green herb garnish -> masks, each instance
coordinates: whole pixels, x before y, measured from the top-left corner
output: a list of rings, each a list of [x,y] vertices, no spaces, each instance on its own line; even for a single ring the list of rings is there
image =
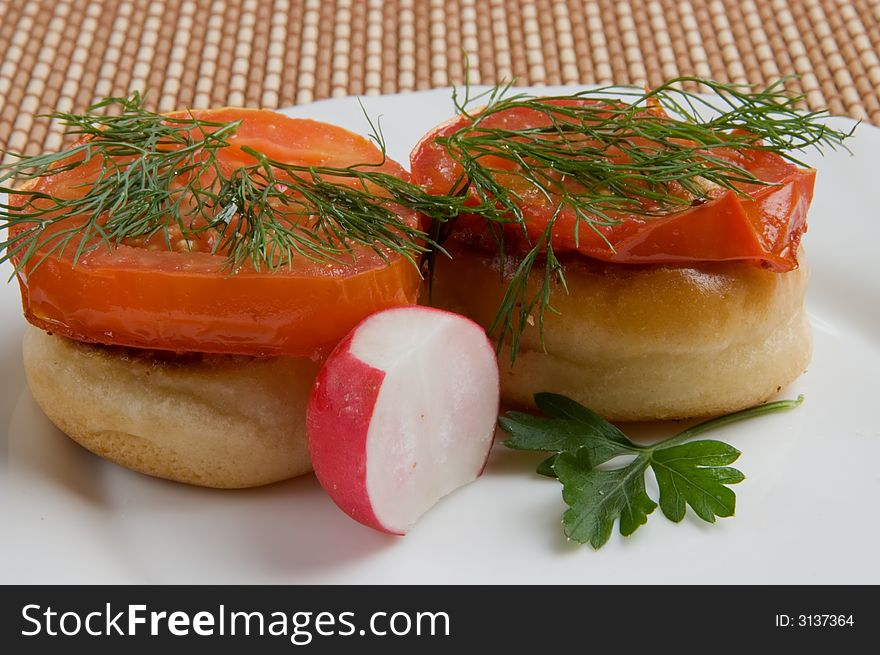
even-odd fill
[[[514,225],[529,249],[516,267],[490,330],[500,347],[509,342],[511,362],[515,360],[523,330],[535,321],[540,330],[547,310],[552,311],[550,288],[565,287],[565,271],[555,258],[552,239],[554,222],[564,212],[574,218],[576,244],[581,230],[594,231],[614,251],[601,229],[618,224],[622,215],[637,215],[650,219],[674,214],[709,199],[719,188],[745,195],[744,185],[769,185],[728,155],[733,151],[755,150],[773,153],[803,166],[792,153],[811,148],[839,147],[852,133],[831,128],[822,122],[827,112],[798,110],[805,96],[786,93],[783,79],[757,91],[746,85],[720,83],[693,77],[677,77],[653,89],[609,86],[564,96],[507,95],[511,85],[499,86],[477,96],[453,94],[457,110],[469,123],[437,141],[463,170],[450,192],[453,196],[468,194],[475,205],[465,210],[486,217],[503,264],[508,252],[503,225]],[[556,205],[543,235],[530,242],[526,232],[529,204],[537,195]],[[490,120],[503,112],[528,112],[545,126],[525,127],[492,126]],[[696,83],[715,94],[711,99],[677,88],[684,83]],[[528,276],[546,262],[546,272],[536,280],[536,289],[529,291]],[[475,112],[468,107],[478,100],[487,104]],[[559,105],[576,98],[587,103]],[[451,228],[435,231],[440,240]],[[521,190],[528,190],[532,200],[523,197]]]
[[[248,263],[255,270],[289,267],[296,256],[323,263],[340,262],[356,245],[369,247],[382,256],[399,255],[418,265],[425,258],[430,267],[454,227],[454,218],[465,212],[486,218],[505,271],[505,228],[512,224],[525,239],[527,217],[514,178],[557,204],[545,230],[532,243],[516,266],[490,329],[500,351],[507,344],[514,362],[526,327],[536,323],[543,341],[544,319],[556,289],[566,290],[565,270],[553,245],[554,224],[563,211],[575,217],[575,240],[583,228],[600,234],[627,213],[656,217],[678,212],[711,196],[713,188],[741,190],[743,184],[768,185],[723,153],[739,149],[765,150],[799,163],[791,153],[809,148],[838,147],[850,134],[823,125],[824,112],[796,110],[803,97],[787,95],[780,81],[762,90],[682,76],[651,90],[609,86],[551,99],[509,94],[510,85],[500,85],[477,97],[452,95],[456,108],[469,123],[438,141],[463,170],[447,195],[430,195],[418,186],[376,169],[385,161],[385,141],[379,126],[370,121],[371,137],[381,150],[381,161],[340,168],[287,164],[250,149],[255,163],[230,171],[220,168],[218,155],[240,123],[212,123],[184,113],[172,118],[146,110],[141,94],[103,100],[83,114],[57,112],[49,115],[85,141],[57,153],[27,156],[10,153],[14,161],[0,167],[0,191],[24,199],[23,203],[0,205],[0,229],[19,228],[0,243],[0,263],[13,258],[18,271],[75,247],[74,265],[85,252],[103,245],[112,250],[126,239],[162,236],[167,248],[186,247],[192,237],[205,240],[213,253],[226,253],[231,273]],[[35,180],[86,165],[97,166],[78,197],[53,197],[43,193],[10,188],[10,181]],[[488,118],[509,110],[529,110],[546,117],[546,127],[505,129],[485,124]],[[400,207],[416,210],[432,220],[428,232],[407,225],[399,216]],[[717,94],[713,100],[676,88],[687,81],[700,84]],[[513,171],[491,166],[489,156],[514,164]],[[562,106],[547,103],[573,99],[596,102]],[[478,99],[488,104],[477,113],[467,108]]]
[[[701,520],[714,523],[716,517],[731,517],[735,510],[735,494],[728,486],[742,481],[745,475],[730,466],[740,456],[740,451],[725,443],[713,440],[688,441],[712,429],[746,419],[799,406],[804,399],[776,401],[729,414],[700,423],[652,446],[633,443],[616,427],[590,410],[564,396],[548,393],[535,394],[535,402],[545,417],[510,411],[499,419],[499,426],[511,436],[503,443],[509,448],[553,453],[538,466],[537,473],[559,479],[563,486],[563,499],[569,508],[563,515],[564,532],[568,538],[598,548],[607,543],[616,520],[622,535],[629,536],[645,523],[658,504],[646,492],[645,473],[651,468],[659,486],[659,504],[662,512],[670,521],[681,522],[688,505]],[[603,465],[620,456],[630,457],[627,463],[610,468]]]
[[[0,243],[0,262],[15,258],[17,270],[61,253],[70,246],[75,248],[74,265],[85,252],[103,245],[112,250],[125,239],[162,235],[168,249],[195,237],[207,237],[213,253],[226,253],[232,273],[248,261],[255,270],[288,267],[296,255],[320,262],[337,262],[356,245],[367,246],[384,257],[395,253],[418,265],[418,258],[430,248],[442,250],[424,232],[403,222],[396,208],[407,207],[442,221],[456,214],[463,199],[430,196],[415,185],[375,169],[385,163],[385,142],[378,125],[370,122],[371,137],[381,150],[381,161],[342,168],[296,165],[278,161],[248,147],[241,148],[257,161],[230,171],[221,168],[217,153],[236,132],[241,122],[218,123],[183,114],[173,118],[146,110],[142,95],[135,93],[126,98],[108,98],[90,107],[85,114],[54,113],[49,116],[65,126],[67,134],[85,139],[57,153],[27,156],[11,153],[14,162],[0,167],[0,192],[25,197],[20,206],[0,205],[0,229],[22,225],[24,229]],[[10,181],[34,180],[86,166],[93,167],[81,184],[83,194],[61,197],[3,186]]]

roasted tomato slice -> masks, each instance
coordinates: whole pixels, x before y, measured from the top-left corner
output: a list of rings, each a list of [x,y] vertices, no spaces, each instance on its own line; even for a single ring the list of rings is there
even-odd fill
[[[555,252],[574,251],[604,261],[625,264],[686,264],[703,261],[740,261],[782,272],[796,268],[799,242],[806,227],[807,211],[812,198],[815,170],[798,167],[775,154],[755,149],[721,153],[717,150],[712,154],[729,158],[769,185],[742,185],[743,194],[721,188],[711,191],[709,199],[701,199],[688,208],[656,216],[616,213],[617,224],[596,227],[599,233],[577,222],[572,211],[566,208],[556,217],[553,228],[553,246]],[[520,199],[518,203],[526,220],[527,238],[516,225],[508,224],[506,232],[507,248],[529,250],[544,232],[559,205],[558,195],[548,197],[515,171],[519,168],[506,159],[484,154],[486,165],[497,170],[497,180],[504,186],[514,190]],[[438,140],[472,124],[471,119],[462,116],[437,127],[423,138],[410,155],[413,180],[431,193],[439,195],[450,193],[461,178],[462,168]],[[484,127],[523,130],[548,126],[551,122],[546,113],[523,107],[516,107],[487,116],[480,122]],[[495,237],[490,235],[485,220],[473,215],[464,215],[456,222],[454,238],[485,248],[495,248]],[[548,104],[594,103],[594,100],[547,100]],[[656,108],[644,113],[656,113]]]
[[[34,325],[77,340],[141,348],[189,352],[222,353],[260,356],[279,355],[312,356],[339,340],[364,317],[386,307],[415,303],[420,279],[415,267],[397,254],[387,252],[387,260],[369,248],[353,246],[353,252],[342,255],[343,263],[316,263],[296,254],[291,265],[268,271],[245,266],[231,274],[227,256],[198,244],[169,249],[164,238],[128,239],[113,250],[99,244],[74,262],[76,243],[42,260],[38,252],[18,271],[25,317]],[[240,150],[245,145],[282,162],[333,167],[382,162],[382,155],[370,141],[344,129],[316,121],[290,118],[271,111],[228,108],[193,112],[194,118],[222,123],[243,121],[218,158],[227,170],[254,161]],[[96,169],[91,163],[41,179],[32,189],[57,197],[78,193],[94,179]],[[377,169],[408,180],[406,170],[388,159]],[[401,208],[399,214],[409,226],[417,226],[418,218],[414,211]],[[11,203],[21,205],[24,196],[12,196]]]

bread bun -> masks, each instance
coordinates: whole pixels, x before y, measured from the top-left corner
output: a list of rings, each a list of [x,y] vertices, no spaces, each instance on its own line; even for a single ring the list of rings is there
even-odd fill
[[[721,263],[684,267],[606,264],[575,256],[563,263],[569,294],[555,286],[550,303],[560,313],[546,312],[543,352],[536,317],[525,330],[514,366],[509,366],[509,347],[501,351],[502,399],[509,404],[530,407],[534,393],[545,391],[565,394],[613,421],[671,419],[715,415],[741,409],[767,400],[804,371],[811,356],[811,331],[803,308],[808,276],[801,253],[801,267],[788,273],[776,273],[740,263]],[[435,305],[465,314],[486,327],[490,326],[506,289],[515,262],[508,260],[510,268],[502,276],[497,257],[457,243],[450,243],[453,259],[439,258],[432,291]],[[541,266],[534,268],[529,281],[530,298],[545,274]]]
[[[142,473],[201,486],[231,488],[265,485],[310,471],[305,428],[305,407],[319,364],[308,359],[284,357],[261,359],[246,357],[190,354],[179,356],[147,351],[91,345],[48,334],[28,325],[23,338],[24,364],[32,396],[54,424],[85,448],[116,463]]]

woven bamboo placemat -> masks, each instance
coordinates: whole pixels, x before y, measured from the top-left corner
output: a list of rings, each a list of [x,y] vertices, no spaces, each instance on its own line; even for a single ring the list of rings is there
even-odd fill
[[[806,106],[880,122],[880,0],[227,0],[0,0],[0,149],[31,152],[55,149],[63,142],[58,127],[34,116],[52,109],[79,111],[100,97],[147,89],[150,105],[164,111],[185,106],[237,105],[279,107],[331,96],[409,91],[462,82],[466,52],[475,82],[490,83],[514,77],[521,84],[594,83],[656,83],[678,75],[691,74],[726,81],[765,83],[785,75],[798,74],[787,86],[806,95]]]

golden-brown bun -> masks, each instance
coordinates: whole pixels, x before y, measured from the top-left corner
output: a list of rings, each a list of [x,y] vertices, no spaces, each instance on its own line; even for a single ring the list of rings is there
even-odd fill
[[[85,448],[120,465],[149,475],[209,487],[249,487],[271,483],[310,471],[305,430],[305,408],[318,365],[309,359],[280,357],[268,359],[207,355],[176,356],[83,344],[27,326],[23,342],[24,365],[32,395],[53,423]]]
[[[808,276],[801,253],[801,268],[781,274],[738,263],[706,264],[692,267],[646,266],[635,267],[595,262],[577,256],[564,263],[569,294],[555,287],[551,304],[561,314],[545,314],[545,353],[541,347],[537,324],[526,329],[516,361],[511,368],[505,349],[500,358],[503,401],[513,405],[531,407],[533,393],[545,391],[565,394],[611,420],[655,420],[715,415],[747,407],[767,400],[804,371],[811,356],[811,331],[803,308]],[[491,323],[508,282],[500,277],[497,257],[453,243],[453,259],[439,258],[434,283],[434,304],[467,315],[487,328]],[[530,298],[545,271],[533,269],[529,288]]]

